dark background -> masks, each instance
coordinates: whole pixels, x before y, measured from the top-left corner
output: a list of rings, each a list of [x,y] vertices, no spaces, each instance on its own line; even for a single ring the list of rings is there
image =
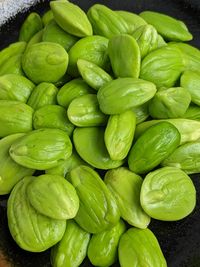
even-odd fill
[[[193,175],[191,177],[197,189],[197,205],[193,213],[188,217],[178,222],[171,222],[169,223],[152,220],[150,227],[157,237],[167,261],[169,267],[200,267],[200,196],[200,175]],[[175,17],[184,21],[194,36],[194,40],[190,43],[199,48],[200,48],[200,0],[186,0],[184,1],[174,0],[103,0],[96,1],[94,0],[75,0],[70,2],[76,3],[85,10],[95,3],[102,3],[114,9],[123,9],[138,13],[145,10],[151,10],[165,13]],[[12,239],[7,228],[6,209],[6,197],[0,196],[0,249],[8,260],[10,261],[13,267],[50,267],[49,256],[49,251],[42,253],[29,253],[21,250]],[[42,14],[48,9],[48,1],[44,1],[46,3],[38,4],[27,12],[23,14],[18,14],[15,19],[11,20],[7,24],[0,28],[0,49],[5,48],[8,44],[17,40],[19,28],[27,14],[33,10]],[[90,266],[89,262],[86,260],[82,266],[86,267]],[[119,267],[119,264],[114,265]]]

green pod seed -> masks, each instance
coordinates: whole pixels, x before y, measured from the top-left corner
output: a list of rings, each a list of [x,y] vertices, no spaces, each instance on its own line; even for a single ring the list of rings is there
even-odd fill
[[[143,25],[135,30],[135,31],[130,35],[134,37],[138,44],[140,50],[141,58],[144,58],[147,54],[156,49],[157,49],[158,45],[158,34],[155,28],[151,25]]]
[[[128,27],[128,29],[127,33],[132,34],[134,30],[143,25],[146,25],[147,24],[145,20],[138,15],[132,12],[130,12],[122,10],[117,11],[119,10],[115,11],[119,16],[123,18],[123,19],[126,23]]]
[[[144,80],[133,78],[119,78],[112,81],[107,84],[98,90],[97,97],[99,102],[100,108],[105,114],[119,114],[125,111],[134,107],[139,106],[145,103],[151,99],[155,95],[156,91],[156,86],[152,83]]]
[[[78,38],[72,35],[67,33],[61,28],[56,24],[55,20],[51,20],[46,26],[44,29],[44,31],[42,39],[43,42],[51,42],[60,44],[67,52],[78,40]]]
[[[118,35],[111,38],[108,44],[108,52],[111,63],[112,69],[116,77],[130,77],[137,78],[139,77],[140,69],[140,63],[141,59],[140,50],[138,45],[135,39],[131,36],[127,34],[120,34],[122,35]]]
[[[108,39],[102,36],[101,36],[93,35],[95,36],[91,36],[80,39],[69,51],[69,64],[67,72],[72,76],[74,77],[78,77],[80,75],[78,70],[77,63],[78,59],[84,59],[92,62],[93,63],[106,70],[109,70],[109,58],[107,52],[108,43]]]
[[[180,134],[176,128],[171,123],[167,122],[160,122],[157,124],[152,126],[143,133],[137,140],[132,147],[130,151],[128,159],[128,163],[130,170],[136,173],[141,174],[146,173],[150,171],[157,166],[175,150],[180,144]]]
[[[192,40],[193,36],[192,35],[188,30],[186,26],[183,22],[176,19],[167,15],[161,13],[150,11],[145,11],[141,13],[140,12],[140,16],[148,23],[154,26],[156,29],[165,39],[173,41],[188,41]]]
[[[167,267],[167,264],[157,239],[151,230],[147,229],[142,230],[135,228],[130,228],[127,232],[123,234],[120,240],[118,250],[120,266],[125,267],[130,267],[133,263],[137,266],[160,267]]]
[[[108,188],[116,199],[120,212],[122,218],[129,223],[129,224],[138,228],[144,229],[148,226],[150,222],[150,218],[143,210],[140,203],[140,193],[143,180],[140,176],[132,172],[125,167],[121,167],[108,171],[105,176],[104,181]]]
[[[22,72],[21,69],[21,61],[19,63],[19,58],[21,59],[21,56],[24,52],[26,48],[26,42],[17,42],[12,44],[0,51],[0,75],[8,74],[10,73],[19,74]],[[6,70],[10,70],[9,69],[13,71],[11,72],[6,72]],[[16,64],[13,66],[14,61]],[[12,65],[10,63],[11,61]],[[17,68],[14,67],[16,66]],[[17,64],[18,62],[18,66]]]
[[[68,117],[71,122],[75,125],[79,127],[83,127],[100,126],[105,125],[107,120],[107,116],[100,111],[98,102],[97,97],[95,94],[88,94],[81,96],[74,99],[70,104],[67,111]]]
[[[127,155],[131,147],[134,135],[136,123],[136,118],[134,113],[130,110],[127,111],[118,115],[111,115],[109,118],[105,131],[104,138],[106,147],[111,158],[111,159],[116,160],[123,160]]]
[[[62,160],[64,160],[71,156],[72,150],[72,145],[68,135],[61,130],[57,129],[38,129],[40,130],[35,130],[18,139],[10,148],[10,155],[14,161],[23,166],[39,170],[43,170],[54,167],[59,164]],[[37,141],[40,140],[40,142]]]
[[[46,105],[52,105],[57,103],[56,99],[58,91],[58,90],[52,83],[48,83],[44,82],[36,86],[32,92],[32,93],[28,100],[27,104],[33,108],[35,110],[42,107]]]
[[[43,33],[43,29],[41,30],[34,35],[27,44],[26,50],[27,49],[31,46],[31,45],[42,42]]]
[[[136,119],[136,124],[138,124],[146,120],[149,116],[149,109],[148,111],[149,102],[147,102],[142,105],[135,107],[134,106],[131,110],[135,113]]]
[[[85,166],[79,166],[71,171],[69,179],[72,184],[75,188],[77,192],[80,202],[80,206],[77,214],[75,220],[84,230],[90,233],[99,233],[114,226],[119,221],[120,217],[119,210],[115,200],[111,193],[106,186],[103,181],[98,174],[98,173],[89,167]]]
[[[4,137],[11,134],[28,132],[32,130],[32,121],[33,109],[24,103],[18,101],[6,100],[0,100],[0,137]]]
[[[172,48],[178,49],[181,51],[184,62],[184,70],[195,71],[199,71],[200,67],[200,51],[199,49],[194,47],[191,45],[184,43],[179,43],[171,42],[173,43],[168,43],[168,46]]]
[[[186,89],[182,87],[176,87],[172,88],[164,89],[158,91],[149,103],[149,113],[152,118],[162,119],[163,118],[175,118],[182,117],[188,108],[191,101],[191,96],[187,89]]]
[[[125,232],[126,228],[125,224],[121,219],[117,224],[110,229],[97,234],[93,234],[91,239],[89,243],[88,250],[87,254],[90,261],[93,265],[94,266],[104,267],[105,266],[110,266],[116,262],[117,258],[117,253],[118,245],[121,235]]]
[[[53,267],[79,267],[85,258],[87,253],[87,249],[90,238],[90,234],[77,225],[73,220],[68,220],[66,230],[63,237],[59,243],[54,246],[51,250],[51,262]]]
[[[70,219],[75,217],[78,211],[79,207],[79,199],[74,188],[63,176],[45,174],[37,177],[28,185],[27,190],[27,195],[30,202],[33,207],[40,213],[54,219],[65,220]]]
[[[143,208],[152,218],[160,220],[169,221],[174,221],[182,219],[189,215],[193,210],[196,204],[196,191],[192,181],[188,175],[183,171],[177,168],[171,167],[164,167],[154,171],[150,173],[146,176],[142,185],[140,198],[141,204]]]
[[[184,69],[184,60],[182,56],[182,54],[180,50],[174,47],[165,46],[163,47],[155,50],[150,53],[143,59],[141,67],[140,78],[153,82],[157,87],[164,87],[169,88],[175,86],[175,85],[181,74]]]
[[[53,21],[54,17],[52,10],[47,10],[49,11],[46,11],[42,17],[42,21],[45,27],[52,19]]]
[[[114,11],[104,5],[99,4],[95,4],[89,9],[87,14],[90,21],[92,25],[94,33],[95,34],[103,36],[110,38],[116,35],[123,33],[127,33],[129,28],[125,20],[119,15]]]
[[[190,142],[182,145],[180,146],[161,163],[163,167],[164,166],[167,166],[179,168],[186,172],[188,174],[199,173],[200,171],[200,141],[198,140],[196,141]]]
[[[135,139],[139,139],[137,138],[142,135],[148,128],[162,121],[166,121],[169,122],[175,126],[179,132],[181,136],[181,139],[180,144],[183,144],[189,142],[198,140],[200,137],[200,122],[198,121],[193,120],[189,119],[177,118],[179,119],[175,119],[157,120],[152,120],[144,122],[138,125],[137,126],[135,132]]]
[[[35,86],[31,81],[26,78],[26,77],[14,74],[9,74],[1,76],[0,77],[0,99],[3,100],[14,100],[26,103],[32,91]]]
[[[190,105],[182,117],[186,119],[195,120],[200,121],[200,107],[196,105]]]
[[[83,160],[92,166],[99,169],[110,169],[118,167],[122,165],[124,161],[116,161],[111,159],[109,155],[105,146],[104,139],[104,129],[95,127],[86,127],[84,128],[76,128],[73,133],[73,137],[74,145],[76,149],[77,152]],[[87,141],[90,140],[89,142]]]
[[[58,104],[66,108],[67,109],[72,100],[83,95],[89,94],[93,92],[93,90],[88,86],[84,80],[77,78],[79,79],[74,79],[70,81],[64,85],[62,87],[59,91],[57,95],[57,98]]]
[[[180,82],[181,86],[188,90],[191,96],[191,101],[197,105],[200,106],[200,90],[199,92],[200,84],[200,73],[192,71],[185,71],[181,77]]]
[[[73,124],[71,124],[67,116],[67,112],[63,107],[56,105],[46,105],[42,107],[38,109],[37,109],[33,115],[33,123],[34,129],[47,128],[55,128],[62,130],[68,134],[70,136],[72,133],[74,128]]]
[[[40,15],[34,12],[33,12],[29,14],[22,25],[20,29],[19,37],[19,41],[23,41],[27,42],[38,32],[43,29],[43,23],[41,18]]]
[[[18,245],[23,249],[32,252],[41,252],[46,250],[54,245],[60,241],[65,231],[66,225],[66,220],[57,220],[46,217],[36,211],[29,202],[27,198],[26,190],[29,185],[34,179],[34,177],[27,176],[20,181],[14,188],[11,193],[8,200],[7,210],[8,224],[10,232],[13,238]]]
[[[83,79],[89,86],[96,90],[98,90],[107,83],[111,81],[112,81],[112,77],[106,72],[101,68],[95,64],[89,61],[81,59],[78,59],[77,63],[78,69]]]
[[[15,74],[22,75],[23,77],[24,73],[22,69],[22,65],[21,63],[22,61],[22,54],[18,54],[14,56],[13,56],[6,61],[4,65],[0,67],[0,76],[7,74]]]
[[[78,155],[75,150],[71,153],[73,154],[68,158],[55,167],[48,169],[44,172],[47,174],[51,174],[58,175],[62,176],[66,178],[70,171],[77,167],[81,165],[87,165],[87,163],[82,160]]]
[[[78,6],[74,4],[67,1],[52,1],[51,3],[50,1],[50,6],[53,13],[55,19],[57,23],[62,29],[70,34],[80,37],[83,37],[92,35],[93,31],[92,32],[92,27],[84,11]]]
[[[57,82],[65,73],[67,69],[68,63],[68,55],[64,48],[60,45],[55,43],[45,42],[40,42],[42,43],[37,43],[30,46],[25,52],[22,58],[22,66],[25,73],[30,80],[37,84],[43,82]]]
[[[10,135],[0,140],[0,195],[4,195],[10,193],[10,192],[17,182],[23,178],[23,177],[31,175],[34,173],[34,170],[32,169],[25,168],[19,165],[12,160],[9,154],[9,150],[11,145],[19,138],[25,134],[18,133],[20,134],[16,134]]]

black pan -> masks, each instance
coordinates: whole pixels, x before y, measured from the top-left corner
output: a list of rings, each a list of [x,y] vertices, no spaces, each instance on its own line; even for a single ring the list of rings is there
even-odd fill
[[[152,220],[150,227],[157,237],[167,261],[169,267],[200,267],[200,204],[199,200],[200,192],[200,175],[191,176],[197,190],[197,205],[193,213],[188,217],[178,222],[163,222]],[[95,0],[75,0],[71,2],[76,3],[85,10],[95,3],[100,3],[105,4],[114,9],[122,9],[132,11],[138,13],[144,10],[152,10],[165,13],[173,16],[184,21],[188,26],[190,30],[194,35],[194,39],[191,43],[200,49],[200,0],[187,0],[183,1],[173,0],[109,0],[106,1],[102,0],[97,1]],[[26,252],[19,248],[12,239],[7,228],[6,209],[6,197],[0,197],[0,255],[2,252],[13,267],[50,267],[49,255],[49,251],[35,254]],[[0,30],[0,49],[17,40],[18,32],[21,25],[28,12],[35,11],[43,14],[48,8],[48,1],[45,1],[45,3],[39,4],[32,8],[24,14],[19,14],[16,18],[5,25]],[[87,260],[81,265],[87,267],[91,266]],[[119,266],[119,264],[115,264],[115,267]],[[0,267],[3,267],[0,262]]]

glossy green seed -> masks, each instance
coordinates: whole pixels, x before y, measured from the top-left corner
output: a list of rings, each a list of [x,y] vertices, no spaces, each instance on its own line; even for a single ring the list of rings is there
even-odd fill
[[[78,69],[83,79],[89,86],[96,90],[98,90],[107,83],[111,81],[112,81],[112,77],[106,72],[101,68],[95,64],[89,61],[81,59],[78,59],[77,63]]]
[[[139,77],[140,69],[140,63],[141,59],[140,50],[138,45],[135,39],[131,36],[127,34],[123,34],[115,36],[114,37],[110,39],[108,46],[108,52],[111,63],[112,69],[116,77],[130,77],[137,78]]]
[[[50,6],[53,13],[55,19],[57,23],[62,29],[71,34],[79,37],[83,37],[92,35],[93,31],[92,32],[92,27],[84,11],[78,6],[74,4],[67,1],[52,1],[51,3],[50,1]]]
[[[132,172],[128,168],[122,167],[107,171],[104,180],[108,188],[114,196],[117,202],[120,212],[122,218],[131,225],[139,228],[144,229],[148,226],[150,222],[150,218],[144,211],[141,206],[140,201],[140,193],[143,180],[140,176]]]
[[[164,167],[154,171],[150,173],[146,176],[142,185],[140,198],[142,207],[150,217],[160,220],[169,221],[174,221],[182,219],[190,214],[193,210],[196,204],[196,191],[192,181],[188,175],[180,169],[173,167]]]
[[[12,145],[9,152],[13,160],[22,166],[39,170],[43,170],[57,166],[60,162],[70,157],[72,150],[72,145],[68,135],[61,130],[57,129],[47,129],[43,129],[35,130],[27,134],[19,139],[14,143]],[[40,140],[40,142],[37,141]]]
[[[97,98],[98,97],[94,94],[88,94],[81,96],[74,99],[70,104],[67,111],[68,117],[72,124],[79,127],[83,127],[100,126],[105,125],[107,120],[107,116],[101,112]]]

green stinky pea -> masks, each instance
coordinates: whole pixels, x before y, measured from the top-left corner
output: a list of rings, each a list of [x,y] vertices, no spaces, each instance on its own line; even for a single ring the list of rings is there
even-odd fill
[[[44,32],[43,29],[41,30],[34,35],[27,44],[26,49],[27,49],[32,45],[37,43],[42,42],[43,32]]]
[[[139,77],[140,69],[140,63],[141,59],[140,50],[138,45],[135,39],[131,36],[127,34],[121,34],[116,36],[115,36],[110,39],[108,45],[108,52],[111,63],[112,69],[116,77],[130,77],[137,78]]]
[[[68,117],[72,124],[73,124],[79,127],[83,127],[100,126],[105,125],[107,121],[107,117],[104,113],[103,114],[99,108],[99,105],[96,94],[87,94],[82,96],[81,96],[74,99],[70,104],[67,111]]]
[[[28,132],[32,130],[32,121],[33,109],[29,106],[24,103],[18,101],[6,100],[0,100],[0,138],[11,134]]]
[[[23,178],[23,177],[31,175],[34,173],[34,170],[23,167],[14,162],[10,156],[9,153],[10,146],[19,138],[25,134],[17,133],[19,134],[8,135],[10,136],[5,137],[0,140],[0,195],[4,195],[10,193],[10,192],[17,182]]]
[[[192,104],[192,106],[191,104],[183,115],[182,117],[186,119],[188,119],[200,121],[200,106],[199,106]]]
[[[54,84],[50,83],[43,82],[43,83],[38,84],[33,90],[28,100],[27,104],[33,108],[35,110],[36,110],[47,105],[53,105],[57,103],[56,97],[57,97],[58,90]]]
[[[106,147],[110,156],[112,160],[123,160],[127,155],[131,147],[134,135],[136,123],[136,118],[134,113],[130,110],[129,110],[117,115],[111,115],[109,118],[105,131],[104,138]]]
[[[182,219],[189,215],[193,210],[196,204],[196,191],[192,181],[188,175],[183,171],[177,168],[173,167],[164,167],[154,171],[150,173],[146,176],[142,185],[140,198],[141,204],[146,213],[150,216],[155,219],[166,221],[174,221]]]
[[[108,188],[116,199],[120,212],[122,218],[129,223],[129,224],[138,228],[144,229],[148,226],[150,222],[150,218],[144,211],[141,206],[140,201],[140,193],[143,180],[140,176],[132,172],[128,168],[122,167],[107,171],[105,176],[104,181]]]
[[[84,230],[90,233],[99,233],[116,225],[120,218],[119,210],[115,199],[110,192],[103,181],[98,174],[98,173],[89,167],[83,165],[73,169],[70,173],[69,180],[75,188],[77,192],[79,198],[80,204],[78,212],[74,219]]]
[[[51,20],[46,26],[44,29],[42,40],[44,42],[50,42],[57,43],[64,47],[66,51],[70,51],[69,50],[78,40],[78,38],[77,37],[67,33],[68,32],[66,32],[56,24],[55,20]]]
[[[110,38],[116,35],[123,33],[127,33],[129,30],[128,24],[126,22],[123,17],[118,14],[114,11],[104,5],[99,4],[95,4],[88,10],[87,15],[92,25],[94,33],[95,34],[103,36]]]
[[[72,134],[74,127],[70,122],[67,115],[67,111],[62,107],[57,105],[46,105],[42,107],[38,109],[37,109],[33,115],[33,123],[34,129],[47,128],[56,128],[65,131],[69,136]]]
[[[0,51],[0,77],[1,75],[10,74],[17,74],[22,75],[24,74],[22,69],[21,62],[22,56],[26,48],[26,42],[17,42],[12,44]]]
[[[37,84],[43,82],[57,82],[65,73],[67,69],[68,63],[68,54],[62,46],[58,44],[49,42],[41,42],[32,45],[26,50],[22,57],[22,66],[25,73],[30,80]]]
[[[155,28],[151,25],[143,25],[136,29],[136,30],[130,35],[134,37],[138,44],[140,50],[141,58],[144,58],[147,54],[156,49],[157,49],[158,45],[158,34]]]
[[[53,13],[54,18],[58,25],[66,32],[79,37],[83,37],[92,35],[93,32],[92,27],[84,11],[78,6],[74,4],[67,1],[51,1],[50,4],[51,9]]]
[[[149,109],[148,111],[149,102],[147,102],[142,105],[134,107],[131,110],[135,113],[136,119],[136,124],[138,124],[146,120],[149,116]]]
[[[149,53],[143,60],[141,66],[140,78],[149,81],[153,82],[158,88],[163,87],[169,88],[174,86],[179,78],[181,74],[184,70],[184,63],[185,65],[184,59],[180,50],[176,47],[164,46]]]
[[[45,174],[37,177],[28,185],[27,190],[27,196],[32,206],[40,213],[54,219],[65,220],[70,219],[75,217],[78,211],[79,207],[79,199],[76,192],[75,188],[63,177],[58,175]]]
[[[74,145],[76,149],[77,152],[83,160],[92,166],[99,169],[105,169],[103,170],[109,169],[116,168],[122,165],[124,161],[120,160],[112,160],[109,155],[106,148],[104,141],[104,129],[100,127],[85,127],[83,128],[76,128],[73,133],[73,137]],[[90,140],[89,142],[87,141]]]
[[[167,15],[161,13],[150,11],[145,11],[141,13],[140,12],[140,16],[148,23],[154,26],[156,29],[165,39],[173,41],[188,41],[192,40],[193,36],[192,35],[188,30],[186,25],[181,21]]]
[[[156,91],[156,86],[151,82],[140,79],[134,78],[119,78],[112,81],[107,84],[98,90],[97,97],[99,102],[100,108],[105,114],[119,114],[125,111],[134,107],[139,106],[145,103],[151,99],[155,95]]]
[[[183,170],[188,174],[199,173],[200,171],[200,142],[198,139],[197,141],[189,142],[184,144],[180,146],[161,163],[163,167],[164,166],[167,166],[179,168]]]
[[[119,16],[123,18],[123,20],[127,23],[128,29],[127,33],[130,34],[132,34],[135,29],[139,28],[139,27],[147,24],[145,20],[143,18],[136,14],[135,13],[122,10],[118,10],[116,11],[115,11]]]
[[[42,17],[42,21],[45,27],[52,19],[53,21],[54,17],[52,10],[49,10],[45,12]]]
[[[180,134],[178,130],[177,130],[175,126],[168,122],[160,122],[148,128],[137,140],[133,145],[130,151],[128,159],[128,163],[130,170],[136,173],[141,174],[146,173],[150,171],[157,166],[175,150],[180,144]]]
[[[27,188],[34,179],[34,177],[27,176],[17,183],[11,193],[8,200],[7,209],[8,224],[10,232],[13,238],[18,245],[23,249],[32,252],[41,252],[46,250],[54,245],[60,241],[65,231],[66,225],[66,220],[56,220],[45,216],[39,213],[34,209],[30,203],[27,198]]]
[[[177,42],[179,43],[173,42],[172,43],[168,43],[168,45],[169,47],[178,49],[181,51],[184,62],[184,70],[195,71],[199,71],[200,65],[200,51],[198,48],[194,47],[191,45],[185,43]]]
[[[188,90],[191,96],[191,101],[197,105],[200,106],[200,90],[199,92],[200,84],[200,72],[189,71],[185,71],[181,77],[180,82],[181,86]]]
[[[159,244],[157,239],[151,230],[147,229],[143,229],[143,230],[135,228],[130,228],[123,234],[120,240],[119,245],[118,251],[120,266],[123,267],[137,266],[160,267],[167,267],[167,264]]]
[[[41,18],[40,15],[34,12],[33,12],[29,14],[22,25],[20,29],[19,37],[19,41],[22,41],[29,42],[30,39],[38,32],[43,29],[43,23]]]
[[[112,79],[112,77],[106,72],[101,68],[95,64],[89,61],[81,59],[78,59],[77,63],[78,69],[82,77],[88,85],[92,87],[93,89],[98,90],[107,83],[111,81]]]
[[[162,119],[163,118],[175,118],[182,117],[188,108],[191,101],[191,96],[188,90],[182,87],[175,87],[171,88],[165,89],[160,89],[150,101],[149,104],[149,113],[152,118]]]
[[[164,121],[168,122],[172,124],[176,127],[180,134],[181,138],[180,144],[183,144],[187,142],[194,141],[198,140],[200,137],[200,122],[191,119],[177,118],[179,119],[174,119],[156,120],[152,120],[144,122],[136,126],[135,135],[134,134],[135,139],[137,139],[150,127],[162,121]]]
[[[93,92],[94,93],[95,93],[87,84],[85,81],[79,78],[78,78],[70,81],[61,87],[57,95],[57,101],[60,106],[62,106],[67,109],[72,100],[83,95],[89,94]]]
[[[87,254],[88,243],[89,243],[90,238],[90,234],[82,229],[74,220],[68,220],[66,230],[62,238],[59,243],[54,246],[51,250],[51,263],[53,267],[79,267],[85,258]]]
[[[0,76],[0,99],[3,100],[14,100],[26,103],[31,93],[35,86],[32,82],[25,77],[20,75],[14,74],[5,74],[7,75]]]
[[[69,136],[64,131],[57,129],[40,129],[38,130],[34,130],[22,137],[17,140],[12,145],[9,152],[13,160],[22,166],[39,170],[43,170],[57,166],[62,160],[69,158],[72,152],[72,145]],[[40,140],[40,142],[37,141]]]
[[[48,174],[52,174],[59,175],[65,177],[69,174],[70,171],[77,167],[81,165],[87,165],[87,163],[82,160],[76,152],[75,150],[74,150],[69,158],[68,158],[60,163],[55,167],[45,170],[45,173]]]
[[[97,234],[93,234],[91,239],[89,243],[88,250],[87,254],[90,261],[93,265],[93,266],[97,266],[101,267],[110,266],[116,262],[117,258],[117,251],[120,238],[122,234],[126,231],[126,227],[124,222],[121,219],[117,224],[110,229]]]
[[[78,70],[77,63],[78,59],[84,59],[92,62],[93,63],[106,70],[109,70],[110,65],[107,51],[108,45],[108,39],[102,36],[94,35],[95,36],[91,36],[83,38],[76,42],[69,51],[69,64],[67,72],[72,76],[74,77],[78,77],[80,75]]]

